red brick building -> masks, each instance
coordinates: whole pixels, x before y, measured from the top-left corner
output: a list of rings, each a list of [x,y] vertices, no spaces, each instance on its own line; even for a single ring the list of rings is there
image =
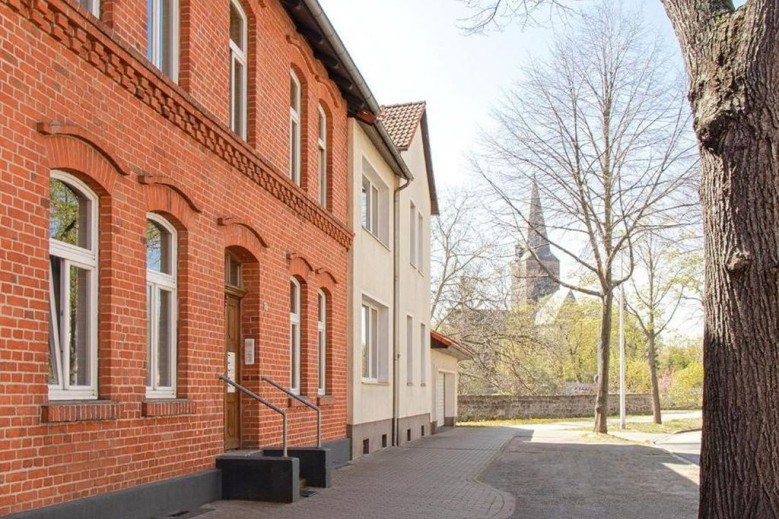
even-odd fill
[[[239,392],[231,393],[217,376],[224,373],[288,411],[290,445],[312,445],[316,440],[314,414],[259,379],[264,375],[322,405],[324,442],[338,449],[345,440],[347,257],[352,238],[347,226],[347,118],[354,115],[369,121],[378,108],[315,0],[0,0],[0,456],[0,516],[55,506],[38,517],[65,517],[107,495],[144,504],[154,483],[168,495],[179,486],[202,498],[214,489],[215,457],[229,449],[281,444],[280,417]]]

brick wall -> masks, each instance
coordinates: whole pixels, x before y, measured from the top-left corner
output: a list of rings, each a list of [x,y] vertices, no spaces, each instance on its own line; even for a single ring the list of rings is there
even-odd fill
[[[255,337],[257,364],[243,369],[243,383],[278,405],[289,408],[291,445],[314,443],[315,421],[309,409],[290,406],[287,398],[259,383],[260,374],[289,385],[289,279],[293,274],[303,280],[304,307],[315,308],[318,288],[329,293],[329,398],[323,399],[323,439],[343,438],[346,433],[346,320],[347,254],[352,235],[347,228],[347,118],[345,102],[276,0],[243,2],[250,19],[250,124],[248,144],[228,131],[228,3],[181,1],[182,25],[181,82],[177,86],[145,61],[145,1],[103,0],[104,21],[96,20],[70,0],[0,0],[0,316],[0,516],[208,469],[223,449],[223,384],[215,377],[224,371],[224,254],[229,247],[245,261],[246,284],[242,336]],[[49,333],[49,188],[51,171],[57,169],[83,181],[99,197],[98,402],[52,403],[48,399]],[[145,400],[147,326],[144,228],[148,212],[159,212],[178,229],[179,241],[178,400],[164,403]],[[294,67],[303,83],[303,188],[288,181],[289,70]],[[321,101],[330,115],[331,211],[319,208],[316,163],[316,107]],[[279,444],[281,423],[276,415],[244,399],[243,445]],[[316,314],[304,314],[302,395],[316,395]]]
[[[458,396],[458,420],[467,421],[525,418],[568,418],[592,416],[594,412],[594,396],[589,395],[571,396],[551,396],[523,397],[492,395],[485,396]],[[626,406],[628,414],[651,414],[651,395],[647,394],[626,395]],[[619,395],[609,395],[609,409],[612,414],[619,412]]]

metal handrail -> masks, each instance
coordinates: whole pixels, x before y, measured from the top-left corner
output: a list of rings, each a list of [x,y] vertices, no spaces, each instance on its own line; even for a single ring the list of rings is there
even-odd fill
[[[290,391],[266,376],[261,376],[261,380],[267,382],[276,388],[287,394],[287,395],[315,411],[317,415],[317,448],[321,448],[321,412],[320,408],[302,397]]]
[[[247,388],[230,379],[225,375],[219,374],[218,378],[223,381],[232,386],[256,400],[281,415],[283,420],[282,443],[283,457],[287,457],[287,420],[286,411],[272,404]]]

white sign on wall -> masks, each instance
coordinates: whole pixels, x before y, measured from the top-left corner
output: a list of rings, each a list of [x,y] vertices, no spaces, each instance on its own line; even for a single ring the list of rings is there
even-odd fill
[[[236,356],[235,352],[227,352],[227,366],[228,378],[236,382],[237,371]],[[230,394],[236,392],[236,388],[229,384],[227,390]]]
[[[245,365],[255,365],[255,342],[254,338],[245,338],[244,342],[245,358]]]

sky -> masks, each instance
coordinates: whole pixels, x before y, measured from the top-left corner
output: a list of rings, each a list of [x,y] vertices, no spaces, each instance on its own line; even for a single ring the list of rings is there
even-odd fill
[[[489,127],[491,109],[503,93],[521,77],[521,69],[530,57],[543,55],[551,40],[552,30],[540,28],[523,29],[517,24],[481,35],[468,35],[461,27],[470,10],[459,0],[319,0],[380,105],[423,100],[428,103],[428,118],[436,181],[439,187],[456,186],[467,182],[473,174],[468,165],[467,155],[476,145],[480,128]],[[670,25],[659,0],[626,0],[632,5],[639,5],[649,22],[667,37],[672,48],[677,48]]]
[[[468,155],[476,150],[481,129],[490,128],[491,112],[503,93],[510,89],[522,76],[522,68],[531,58],[544,56],[553,38],[552,27],[524,29],[517,24],[509,25],[502,30],[469,36],[462,27],[469,11],[461,0],[319,0],[380,105],[426,100],[434,170],[438,190],[468,186],[475,175],[469,164]],[[628,7],[640,9],[650,27],[655,27],[672,51],[678,52],[678,45],[660,0],[622,0]],[[694,310],[683,310],[676,320],[687,323],[687,332],[698,335],[697,327],[688,325]],[[563,258],[560,271],[564,279],[574,272],[574,263]],[[583,6],[594,0],[577,0]],[[557,22],[556,30],[564,30],[565,26]],[[681,333],[685,326],[674,326]]]

